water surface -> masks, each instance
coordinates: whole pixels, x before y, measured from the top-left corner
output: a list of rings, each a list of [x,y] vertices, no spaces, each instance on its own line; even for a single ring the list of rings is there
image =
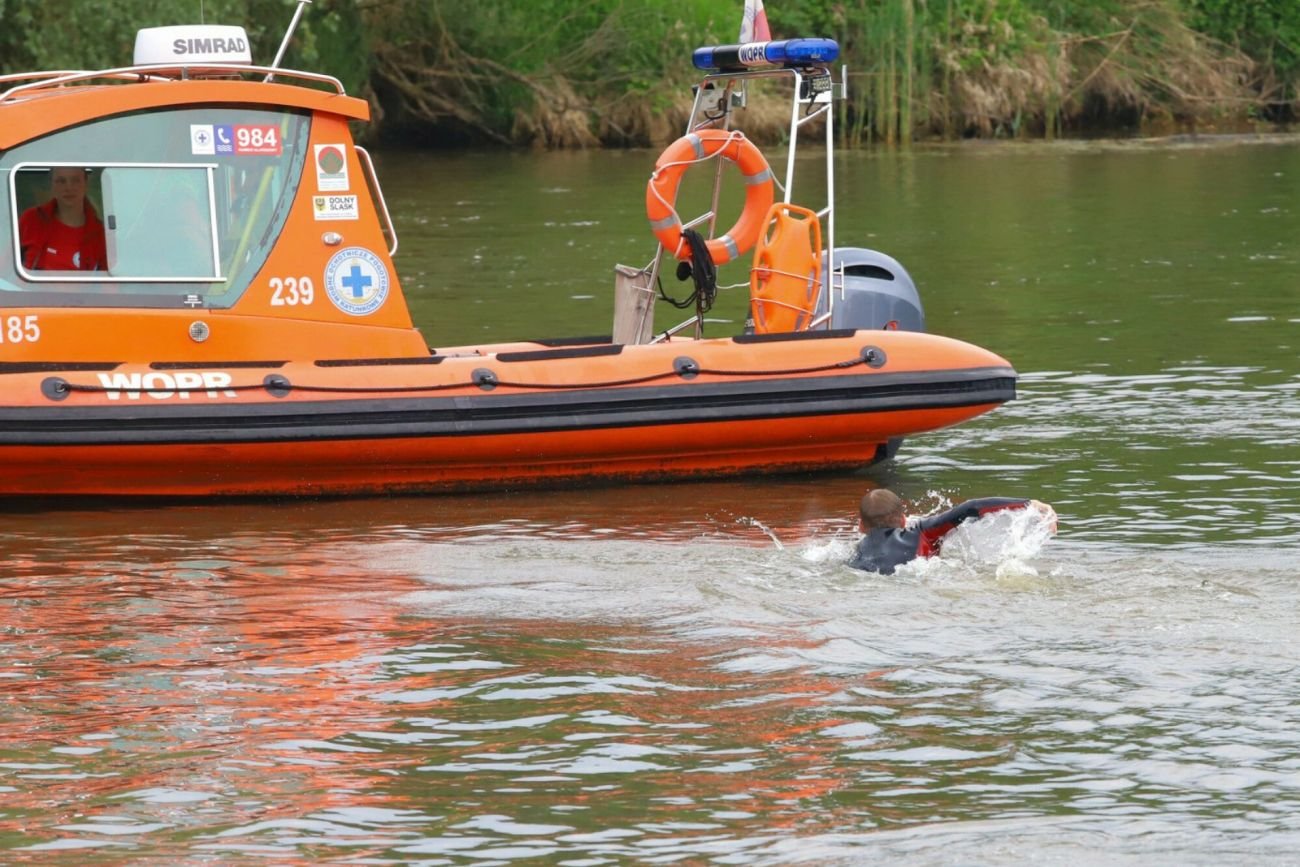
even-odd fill
[[[1252,142],[970,147],[845,155],[839,163],[840,243],[877,247],[901,259],[921,288],[931,329],[998,350],[1022,372],[1020,399],[968,425],[908,440],[897,460],[857,475],[449,497],[56,508],[18,503],[0,515],[0,846],[8,863],[158,860],[173,863],[504,863],[1291,864],[1300,845],[1300,451],[1299,145]],[[652,152],[378,156],[401,236],[400,272],[431,345],[609,332],[613,263],[642,263],[653,252],[641,205]],[[966,529],[942,557],[886,578],[847,570],[856,497],[873,484],[894,486],[922,512],[977,495],[1025,495],[1052,501],[1062,520],[1055,540],[1022,515]],[[709,329],[732,334],[743,313],[743,293],[725,293]]]

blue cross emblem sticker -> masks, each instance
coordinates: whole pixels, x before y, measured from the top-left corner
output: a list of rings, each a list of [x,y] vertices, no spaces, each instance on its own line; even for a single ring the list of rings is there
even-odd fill
[[[337,308],[351,316],[365,316],[375,312],[383,305],[388,295],[389,277],[385,264],[379,257],[369,250],[358,247],[351,247],[339,251],[329,260],[325,272],[325,285],[328,297]]]
[[[365,297],[367,288],[372,282],[372,278],[362,270],[361,266],[353,264],[348,274],[340,279],[341,285],[350,290],[354,299],[361,299]]]

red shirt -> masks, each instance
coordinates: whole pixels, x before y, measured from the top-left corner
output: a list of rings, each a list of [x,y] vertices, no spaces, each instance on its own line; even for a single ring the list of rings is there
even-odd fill
[[[85,224],[79,227],[69,227],[57,218],[57,202],[52,200],[46,204],[30,208],[20,216],[19,231],[23,265],[30,270],[105,270],[107,258],[103,226],[90,203],[85,203]]]

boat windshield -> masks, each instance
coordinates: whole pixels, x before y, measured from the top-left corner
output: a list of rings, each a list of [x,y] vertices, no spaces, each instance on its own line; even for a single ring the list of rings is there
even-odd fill
[[[239,107],[216,106],[120,115],[67,129],[0,153],[0,216],[7,231],[0,235],[0,306],[229,307],[237,301],[268,255],[283,226],[300,179],[310,128],[309,113]]]

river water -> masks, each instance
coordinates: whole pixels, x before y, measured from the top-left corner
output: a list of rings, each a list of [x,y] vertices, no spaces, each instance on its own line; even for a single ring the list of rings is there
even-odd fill
[[[907,264],[926,301],[929,328],[998,350],[1021,371],[1020,399],[970,424],[908,440],[896,461],[855,475],[430,498],[57,508],[11,505],[0,516],[0,859],[8,863],[504,863],[1288,864],[1300,849],[1300,604],[1300,140],[1219,140],[971,146],[843,155],[838,164],[839,244],[879,247]],[[642,264],[652,251],[641,208],[653,152],[531,155],[378,154],[400,235],[399,270],[430,344],[609,333],[613,263]],[[856,497],[873,484],[891,485],[923,512],[978,495],[1036,496],[1061,515],[1055,539],[1022,513],[966,527],[942,557],[884,577],[849,571]],[[744,295],[725,292],[708,327],[717,335],[737,331]]]

